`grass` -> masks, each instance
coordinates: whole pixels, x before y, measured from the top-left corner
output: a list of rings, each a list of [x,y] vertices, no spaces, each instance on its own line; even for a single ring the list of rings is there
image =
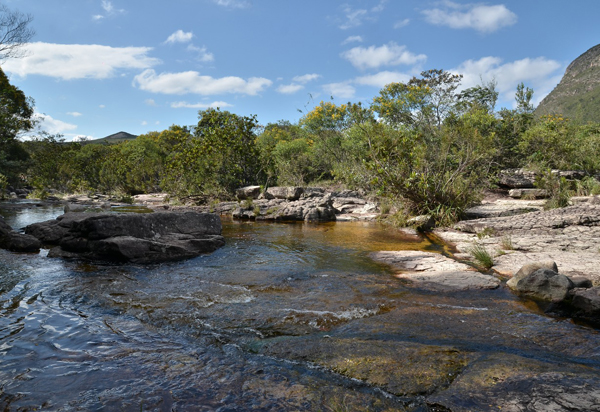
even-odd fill
[[[495,230],[493,228],[489,227],[485,227],[484,229],[477,233],[478,240],[486,237],[490,237],[494,235],[495,234]]]
[[[475,244],[472,248],[469,249],[469,253],[479,265],[486,269],[490,269],[494,265],[494,261],[492,256],[489,252],[483,245],[479,244]]]
[[[503,250],[514,250],[514,245],[513,245],[511,237],[507,235],[506,235],[502,237],[500,241],[500,245]]]

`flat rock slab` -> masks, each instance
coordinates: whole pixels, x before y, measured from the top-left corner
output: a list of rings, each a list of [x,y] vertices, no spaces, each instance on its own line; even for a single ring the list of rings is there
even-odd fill
[[[406,279],[421,287],[438,290],[496,289],[500,284],[499,279],[479,272],[472,267],[436,253],[416,251],[383,251],[370,254],[371,259],[390,266],[393,270],[398,272],[395,276],[401,279]]]
[[[531,212],[543,210],[543,205],[545,201],[541,200],[527,201],[518,201],[511,199],[499,199],[494,202],[483,204],[469,208],[465,212],[466,219],[477,219],[513,216]]]

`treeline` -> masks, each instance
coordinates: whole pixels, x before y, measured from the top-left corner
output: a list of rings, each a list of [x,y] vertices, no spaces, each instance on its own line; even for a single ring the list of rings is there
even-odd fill
[[[331,102],[322,102],[295,123],[282,121],[261,127],[254,116],[241,116],[217,109],[201,110],[195,127],[172,126],[167,130],[145,134],[134,140],[113,145],[64,143],[52,135],[26,142],[13,139],[4,140],[0,164],[4,185],[31,185],[40,190],[53,188],[63,192],[95,191],[126,194],[163,191],[180,198],[191,197],[199,201],[232,199],[235,188],[247,185],[316,185],[333,183],[363,189],[394,202],[404,216],[426,214],[434,216],[441,225],[456,219],[464,209],[480,199],[483,190],[494,186],[497,171],[505,168],[526,167],[539,170],[560,169],[584,170],[591,175],[600,172],[600,124],[577,125],[560,116],[548,116],[538,119],[533,116],[532,89],[518,85],[515,109],[496,109],[498,93],[493,82],[460,91],[461,76],[438,70],[429,70],[405,83],[392,83],[384,87],[368,106],[352,103],[338,105]]]

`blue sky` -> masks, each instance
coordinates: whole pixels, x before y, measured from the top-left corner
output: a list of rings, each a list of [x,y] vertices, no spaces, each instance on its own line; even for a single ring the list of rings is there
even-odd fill
[[[464,88],[495,78],[500,96],[499,107],[512,107],[516,85],[521,82],[534,89],[536,103],[556,86],[571,61],[600,42],[600,0],[527,0],[496,2],[385,0],[370,1],[298,0],[1,0],[8,8],[32,15],[35,32],[24,58],[7,60],[1,66],[12,82],[35,100],[42,127],[50,133],[62,133],[67,141],[82,136],[98,138],[120,131],[136,134],[163,130],[174,124],[195,125],[198,110],[217,106],[240,115],[256,115],[262,125],[282,119],[295,121],[322,100],[369,103],[387,82],[405,81],[424,70],[436,68],[463,74]]]

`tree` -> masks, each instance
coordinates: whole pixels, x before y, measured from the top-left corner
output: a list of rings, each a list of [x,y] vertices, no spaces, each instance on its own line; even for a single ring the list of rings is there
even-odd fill
[[[22,57],[21,47],[25,44],[32,38],[35,33],[29,26],[34,17],[17,11],[12,11],[3,5],[0,5],[0,62],[9,58]]]
[[[456,91],[460,84],[462,76],[454,74],[438,69],[434,69],[421,72],[421,78],[414,77],[406,83],[390,83],[381,90],[379,95],[373,99],[372,109],[388,124],[394,127],[400,126],[418,129],[428,134],[433,134],[438,131],[449,114],[454,111],[458,98]]]
[[[212,108],[199,112],[199,120],[191,135],[180,134],[179,143],[174,146],[174,154],[168,158],[167,173],[167,184],[171,191],[181,196],[191,195],[207,197],[231,197],[236,188],[251,184],[255,184],[261,180],[260,156],[256,143],[256,131],[258,124],[255,116],[239,116],[226,111]]]
[[[33,129],[33,122],[31,118],[33,114],[33,101],[29,98],[19,89],[15,86],[10,84],[8,78],[0,67],[0,148],[5,144],[14,140],[20,132]]]

